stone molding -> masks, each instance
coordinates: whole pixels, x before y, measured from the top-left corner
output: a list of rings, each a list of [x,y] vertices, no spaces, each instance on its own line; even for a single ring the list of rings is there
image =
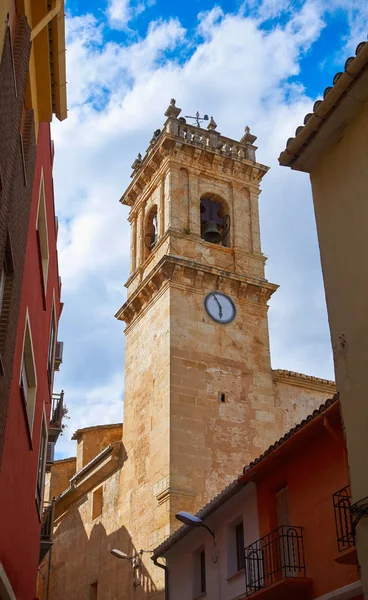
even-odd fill
[[[299,387],[303,387],[308,389],[332,394],[336,392],[336,385],[334,381],[328,380],[291,371],[279,369],[277,370],[273,370],[273,378],[275,382],[283,383]]]
[[[181,287],[188,287],[192,290],[217,289],[227,290],[238,299],[266,305],[271,296],[278,287],[277,285],[270,283],[266,280],[238,274],[214,267],[209,266],[187,259],[170,255],[165,255],[134,292],[115,315],[117,319],[125,322],[128,328],[142,312],[142,311],[168,283]]]
[[[195,492],[191,492],[184,490],[176,489],[171,487],[167,487],[155,496],[159,505],[163,504],[164,502],[168,501],[174,496],[178,497],[195,498]]]

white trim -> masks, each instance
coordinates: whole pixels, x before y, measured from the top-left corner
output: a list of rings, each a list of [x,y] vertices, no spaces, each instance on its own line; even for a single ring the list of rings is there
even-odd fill
[[[362,585],[361,581],[357,581],[353,583],[343,587],[339,588],[328,593],[315,599],[316,600],[349,600],[355,598],[359,595],[363,593]]]
[[[47,286],[50,257],[49,249],[48,228],[47,219],[48,217],[47,212],[45,192],[43,169],[41,169],[38,204],[36,220],[36,230],[38,231],[41,256],[42,269],[42,273],[44,285],[44,294],[46,299],[47,291]],[[42,210],[41,216],[43,220],[42,227],[39,227],[40,209]],[[42,248],[42,243],[45,246]]]
[[[41,419],[41,423],[39,443],[39,447],[36,478],[35,495],[36,502],[40,513],[42,512],[43,503],[44,499],[45,477],[46,471],[46,464],[48,441],[48,432],[46,415],[45,408],[44,404]],[[38,481],[39,467],[40,457],[42,462],[42,474],[41,478],[40,487],[41,492],[40,499],[38,496]],[[44,454],[42,458],[40,455],[42,442],[43,428],[45,433],[45,443]]]
[[[27,307],[26,314],[25,323],[23,336],[22,353],[22,359],[20,367],[20,371],[19,384],[21,387],[22,379],[22,375],[23,365],[25,357],[25,346],[27,330],[29,334],[30,348],[31,352],[29,357],[32,363],[33,372],[34,378],[34,384],[28,381],[28,392],[32,393],[32,399],[28,393],[27,398],[29,397],[33,404],[33,410],[32,419],[30,420],[28,413],[27,407],[26,405],[27,418],[30,431],[31,438],[32,438],[34,418],[37,394],[37,376],[36,365],[34,355],[33,342],[28,309]],[[29,379],[29,372],[27,372],[27,379]],[[25,365],[27,370],[27,363],[26,365]]]
[[[0,597],[5,599],[3,600],[17,600],[13,590],[2,563],[0,563]]]

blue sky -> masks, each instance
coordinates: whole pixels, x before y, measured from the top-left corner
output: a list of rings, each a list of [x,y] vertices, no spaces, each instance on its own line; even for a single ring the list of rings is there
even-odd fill
[[[64,389],[70,417],[67,429],[58,444],[58,457],[73,454],[75,449],[70,437],[78,427],[123,420],[124,337],[122,324],[113,317],[126,298],[124,285],[129,273],[129,232],[126,209],[118,201],[130,180],[130,167],[138,152],[144,153],[153,131],[162,125],[170,98],[175,97],[184,114],[193,114],[198,110],[214,116],[220,132],[239,140],[246,124],[258,138],[258,160],[272,167],[263,182],[260,208],[262,247],[268,259],[265,272],[269,280],[281,286],[271,300],[269,313],[272,366],[333,378],[333,367],[309,180],[307,176],[278,166],[277,157],[304,117],[361,40],[367,37],[361,25],[367,22],[368,9],[364,1],[336,0],[325,2],[310,0],[273,0],[213,3],[209,0],[178,2],[158,0],[66,0],[68,119],[52,126],[56,154],[54,176],[56,209],[60,224],[58,246],[64,306],[58,338],[64,341],[64,362],[55,380],[55,391]]]

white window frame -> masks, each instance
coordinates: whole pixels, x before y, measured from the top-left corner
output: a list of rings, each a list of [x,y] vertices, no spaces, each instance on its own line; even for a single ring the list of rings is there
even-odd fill
[[[53,384],[53,377],[55,369],[55,356],[57,337],[57,325],[55,308],[54,301],[53,304],[51,314],[50,326],[49,335],[49,342],[48,351],[47,364],[48,378],[50,386],[54,385]]]
[[[41,426],[40,435],[39,453],[37,466],[36,487],[36,502],[40,512],[43,504],[44,492],[45,477],[46,469],[46,462],[48,442],[48,436],[47,423],[46,419],[45,410],[43,410]]]
[[[21,389],[27,417],[27,421],[31,438],[32,438],[37,388],[37,376],[34,355],[31,329],[30,324],[29,315],[27,309],[24,331],[22,353],[22,360],[20,368],[19,385]]]
[[[49,262],[49,246],[48,239],[47,216],[44,180],[43,171],[42,169],[40,179],[39,196],[36,223],[36,227],[39,238],[39,249],[41,254],[42,272],[45,297],[47,292],[47,286]]]

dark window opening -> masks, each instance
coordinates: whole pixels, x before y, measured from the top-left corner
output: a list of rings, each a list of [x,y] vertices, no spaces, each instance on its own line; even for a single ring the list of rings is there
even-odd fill
[[[244,542],[244,535],[243,524],[241,521],[235,528],[236,547],[237,559],[237,570],[239,571],[245,568]]]
[[[147,218],[146,222],[145,231],[144,241],[145,247],[145,258],[147,258],[156,244],[158,240],[158,227],[157,206],[154,206],[150,211]]]
[[[225,403],[225,393],[221,393],[220,397],[220,401],[223,403]]]
[[[205,552],[203,549],[200,553],[200,589],[201,593],[205,592],[206,590],[206,573],[205,556]]]
[[[218,201],[209,197],[201,198],[200,207],[201,231],[201,236],[205,241],[226,247],[230,246],[229,236],[230,226],[230,216],[225,213],[223,205]]]

